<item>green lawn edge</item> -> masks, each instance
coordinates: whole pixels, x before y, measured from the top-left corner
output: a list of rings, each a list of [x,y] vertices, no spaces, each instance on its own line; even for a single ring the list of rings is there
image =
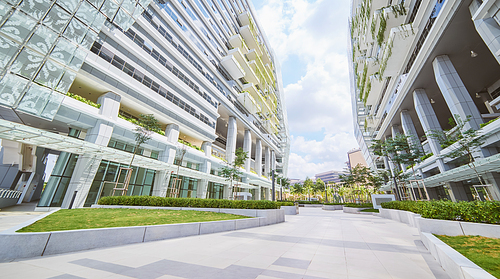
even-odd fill
[[[500,279],[500,239],[494,238],[490,238],[479,236],[457,236],[435,235],[439,239],[451,247],[495,277]]]
[[[88,229],[145,226],[186,223],[201,222],[232,220],[250,218],[246,216],[205,211],[179,210],[147,209],[106,208],[85,208],[81,209],[62,209],[39,220],[30,225],[15,231],[20,233],[37,232],[47,232]]]

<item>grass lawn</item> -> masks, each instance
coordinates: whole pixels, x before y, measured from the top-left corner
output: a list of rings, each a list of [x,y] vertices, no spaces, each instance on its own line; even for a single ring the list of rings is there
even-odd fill
[[[480,236],[453,236],[435,235],[441,240],[469,259],[494,276],[500,279],[500,239],[494,238],[488,238]]]
[[[54,213],[32,224],[17,231],[18,232],[41,232],[71,230],[98,228],[136,226],[182,223],[216,221],[237,219],[250,218],[245,216],[211,212],[184,210],[158,210],[136,209],[123,209],[85,208],[83,209],[64,209]]]

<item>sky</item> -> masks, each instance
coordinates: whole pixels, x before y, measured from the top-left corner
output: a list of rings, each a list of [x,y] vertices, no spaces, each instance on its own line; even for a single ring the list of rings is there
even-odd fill
[[[264,31],[281,65],[286,106],[291,137],[291,150],[288,171],[288,179],[305,179],[319,173],[332,170],[340,171],[346,167],[347,151],[358,147],[353,132],[352,115],[349,88],[349,79],[347,49],[347,41],[349,6],[349,0],[252,0],[257,13],[257,20]]]

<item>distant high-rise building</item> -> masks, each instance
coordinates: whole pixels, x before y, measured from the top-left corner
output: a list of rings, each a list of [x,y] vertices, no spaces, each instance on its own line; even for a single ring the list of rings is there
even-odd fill
[[[350,169],[351,169],[359,165],[359,166],[368,167],[367,163],[366,162],[360,149],[355,149],[347,152],[348,158],[348,162],[347,162],[349,170]]]
[[[384,140],[401,133],[411,139],[411,145],[426,154],[423,161],[414,163],[415,175],[413,179],[425,184],[430,199],[449,198],[456,200],[491,199],[500,200],[500,174],[498,169],[500,138],[500,121],[490,122],[497,118],[500,112],[500,32],[499,1],[483,1],[479,0],[459,1],[434,0],[428,1],[391,1],[353,0],[351,5],[350,26],[350,58],[351,90],[355,135],[367,164],[373,169],[386,169],[393,173],[401,171],[413,173],[411,167],[392,164],[387,158],[373,154],[369,148],[374,140]],[[463,120],[470,118],[465,127],[487,134],[485,143],[475,151],[475,164],[483,181],[479,180],[473,169],[461,162],[461,158],[446,158],[454,148],[439,142],[428,134],[440,130],[448,134],[459,133],[448,119]],[[383,189],[390,190],[390,185]]]
[[[339,175],[346,174],[346,172],[342,171],[337,171],[331,170],[333,171],[329,171],[321,173],[315,175],[315,179],[320,179],[324,182],[326,183],[329,182],[336,183],[340,182],[340,180]]]

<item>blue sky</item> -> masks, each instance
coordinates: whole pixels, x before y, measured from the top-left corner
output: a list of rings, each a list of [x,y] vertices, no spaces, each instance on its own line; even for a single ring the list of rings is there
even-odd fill
[[[307,176],[311,177],[318,173],[330,170],[342,170],[347,160],[347,151],[358,146],[353,135],[352,115],[349,90],[348,59],[346,55],[349,6],[349,0],[253,0],[258,22],[264,29],[281,65],[288,117],[292,141],[288,177],[303,179]]]

